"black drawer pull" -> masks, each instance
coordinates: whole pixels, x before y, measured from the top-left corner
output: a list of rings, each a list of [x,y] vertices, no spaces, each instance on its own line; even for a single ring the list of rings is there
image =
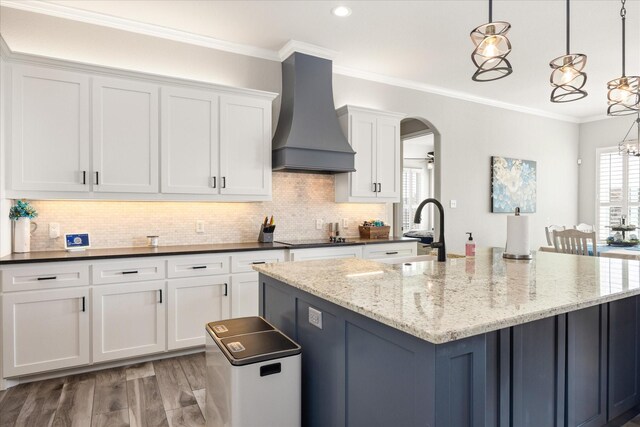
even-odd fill
[[[397,251],[393,251],[391,252],[386,252],[387,256],[388,255],[398,254],[398,253]]]
[[[86,185],[86,171],[82,171],[82,182],[83,180],[82,184],[85,185]]]
[[[82,300],[82,312],[85,312],[86,311],[85,298],[83,295]]]
[[[260,376],[262,377],[279,373],[281,372],[281,363],[273,363],[275,364],[265,365],[260,367]]]
[[[49,280],[53,280],[57,279],[57,276],[50,276],[46,277],[38,277],[37,280],[40,281]]]
[[[159,296],[160,298],[159,303],[162,304],[163,302],[163,293],[162,289],[159,289]]]
[[[95,173],[95,179],[96,177],[95,184],[95,185],[99,185],[99,173],[97,170]]]
[[[123,271],[122,273],[123,275],[132,274],[137,274],[138,272],[138,270],[134,270],[130,271]]]
[[[252,262],[253,265],[265,264],[267,262],[263,261],[255,261],[257,262]]]
[[[228,296],[228,284],[226,283],[224,283],[224,296]]]
[[[205,269],[207,268],[206,264],[205,266],[193,266],[192,269]]]

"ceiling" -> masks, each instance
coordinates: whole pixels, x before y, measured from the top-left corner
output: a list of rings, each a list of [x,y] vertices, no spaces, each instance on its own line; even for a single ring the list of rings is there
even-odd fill
[[[46,6],[71,12],[73,8],[105,15],[105,23],[115,18],[152,25],[161,36],[163,30],[171,29],[228,42],[223,48],[237,52],[276,59],[276,53],[290,38],[336,51],[334,62],[336,72],[371,78],[428,91],[575,121],[586,121],[603,118],[606,110],[606,82],[621,75],[620,1],[614,0],[573,0],[571,51],[587,55],[587,98],[567,104],[549,103],[549,61],[565,53],[565,0],[496,0],[493,5],[494,19],[508,21],[513,26],[509,34],[513,49],[509,57],[514,69],[512,76],[493,82],[476,83],[470,79],[474,69],[469,56],[474,48],[469,37],[470,30],[488,20],[488,2],[484,0],[414,1],[198,1],[189,0],[173,1],[136,0],[114,1],[58,0],[46,2],[1,1],[2,5],[13,7]],[[627,0],[627,75],[640,75],[640,0]],[[352,15],[343,19],[333,16],[329,11],[340,3],[352,8]],[[94,23],[100,23],[100,16],[91,14]],[[128,30],[137,31],[134,25],[129,25]],[[72,12],[65,16],[75,20]]]

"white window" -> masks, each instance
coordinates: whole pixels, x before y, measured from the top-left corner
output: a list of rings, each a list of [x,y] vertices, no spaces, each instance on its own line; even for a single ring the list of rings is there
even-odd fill
[[[624,156],[619,154],[617,147],[596,150],[598,161],[597,170],[598,176],[596,201],[597,205],[596,210],[598,239],[604,241],[611,233],[610,227],[621,223],[622,216],[626,216],[626,224],[630,224],[640,226],[640,158],[633,156]],[[630,234],[639,234],[639,230]]]
[[[421,196],[422,192],[421,183],[422,185],[422,169],[410,168],[405,167],[403,170],[403,201],[402,205],[403,209],[402,216],[402,230],[407,231],[412,228],[415,211],[422,200]]]

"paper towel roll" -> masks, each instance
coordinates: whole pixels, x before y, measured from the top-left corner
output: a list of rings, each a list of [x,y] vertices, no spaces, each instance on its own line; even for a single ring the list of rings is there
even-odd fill
[[[507,241],[505,251],[507,254],[514,255],[530,255],[529,230],[529,217],[520,215],[507,216]]]

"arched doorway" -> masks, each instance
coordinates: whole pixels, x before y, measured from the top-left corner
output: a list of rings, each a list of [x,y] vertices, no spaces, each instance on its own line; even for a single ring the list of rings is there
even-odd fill
[[[441,163],[440,134],[433,124],[421,117],[407,117],[401,121],[401,198],[400,203],[393,204],[394,236],[402,236],[410,230],[418,229],[426,232],[433,231],[437,228],[433,205],[428,206],[423,213],[421,224],[413,224],[413,218],[418,204],[426,198],[432,197],[440,199],[441,191]]]

